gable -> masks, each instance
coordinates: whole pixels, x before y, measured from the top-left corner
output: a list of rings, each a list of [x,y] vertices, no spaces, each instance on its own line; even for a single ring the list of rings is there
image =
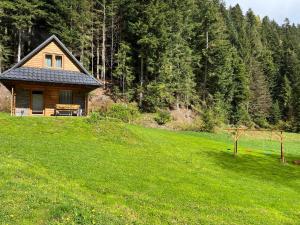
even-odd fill
[[[81,72],[81,69],[75,63],[67,53],[53,40],[52,41],[40,50],[25,62],[21,67],[28,67],[41,68],[45,68],[45,55],[49,54],[62,56],[62,70],[66,70],[70,71]]]

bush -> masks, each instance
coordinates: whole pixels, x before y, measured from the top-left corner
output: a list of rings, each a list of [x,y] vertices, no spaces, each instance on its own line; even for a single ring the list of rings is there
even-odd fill
[[[157,112],[157,114],[154,119],[159,125],[163,125],[171,121],[171,115],[169,111],[165,110],[161,110]]]
[[[270,125],[266,119],[267,118],[255,118],[254,121],[256,125],[260,128],[267,128],[265,129],[270,128]]]
[[[92,112],[88,118],[87,119],[88,123],[92,123],[92,124],[96,123],[103,118],[99,112]]]
[[[118,119],[124,122],[131,122],[140,116],[140,113],[136,104],[126,104],[116,103],[118,104],[113,104],[108,110],[106,113],[106,117],[109,117],[113,118]]]
[[[293,132],[297,131],[295,130],[291,121],[287,122],[280,120],[276,125],[274,128],[278,130],[283,130],[287,132]]]
[[[118,120],[124,122],[129,123],[136,119],[140,116],[140,112],[135,104],[130,104],[114,103],[116,104],[112,104],[109,108],[102,108],[101,110],[91,113],[90,117],[88,118],[88,122],[93,123],[95,123],[99,121],[99,120],[110,119]]]

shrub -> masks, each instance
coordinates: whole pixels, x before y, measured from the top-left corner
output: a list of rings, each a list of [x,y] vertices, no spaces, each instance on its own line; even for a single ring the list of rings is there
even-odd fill
[[[129,123],[138,118],[139,118],[140,114],[139,110],[135,104],[128,104],[114,103],[116,104],[112,104],[109,108],[103,108],[98,111],[92,112],[87,120],[88,120],[89,123],[96,123],[100,120],[104,120],[107,119],[116,121],[122,121],[128,123]]]
[[[107,111],[107,112],[102,113],[104,114],[104,116],[113,118],[118,119],[124,122],[131,122],[140,116],[140,113],[136,104],[129,104],[115,103],[117,104],[113,104]]]
[[[169,111],[165,110],[161,110],[157,112],[157,114],[154,119],[159,125],[163,125],[171,121],[171,115]]]
[[[255,118],[254,121],[257,126],[259,126],[259,128],[270,128],[270,126],[267,120],[265,119],[267,118],[263,118],[262,117],[258,118]]]
[[[93,123],[91,124],[97,123],[100,119],[101,121],[102,117],[99,112],[92,112],[88,118],[87,119],[88,123]]]
[[[289,121],[287,122],[280,120],[276,125],[274,128],[278,130],[283,130],[287,132],[295,132],[295,130],[292,123],[294,122]]]

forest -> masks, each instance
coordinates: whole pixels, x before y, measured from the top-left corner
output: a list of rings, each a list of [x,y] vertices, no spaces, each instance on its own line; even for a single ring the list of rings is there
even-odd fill
[[[154,112],[160,109],[169,109],[184,108],[196,111],[206,120],[218,119],[218,123],[264,127],[277,125],[288,131],[300,132],[300,26],[285,20],[283,24],[279,24],[267,17],[261,18],[250,9],[244,14],[239,5],[230,7],[220,0],[97,0],[0,0],[0,72],[7,70],[52,34],[56,34],[93,76],[103,81],[105,87],[116,98],[128,102],[136,102],[143,112]]]

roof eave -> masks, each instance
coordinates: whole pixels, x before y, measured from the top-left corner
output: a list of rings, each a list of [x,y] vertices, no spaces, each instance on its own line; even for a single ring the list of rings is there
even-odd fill
[[[52,84],[65,85],[80,86],[84,86],[89,87],[98,88],[102,86],[100,83],[96,84],[90,84],[76,83],[62,82],[58,82],[52,81],[54,82],[48,81],[36,80],[26,79],[28,80],[22,79],[16,79],[4,78],[0,78],[0,82],[2,83],[9,82],[18,82],[35,83]]]

